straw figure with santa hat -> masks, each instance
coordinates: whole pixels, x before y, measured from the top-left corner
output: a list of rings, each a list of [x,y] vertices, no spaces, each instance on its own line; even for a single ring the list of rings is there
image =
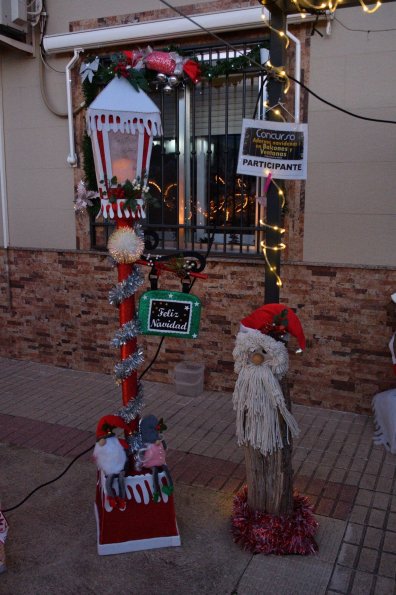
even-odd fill
[[[236,344],[233,354],[235,361],[235,370],[238,376],[233,397],[234,408],[237,413],[237,436],[239,445],[249,444],[265,455],[272,453],[275,449],[283,447],[278,414],[280,413],[286,423],[292,437],[298,434],[297,422],[287,408],[279,381],[287,373],[289,360],[287,349],[283,341],[286,341],[286,334],[292,334],[298,339],[300,351],[305,348],[305,338],[301,324],[295,313],[284,304],[269,304],[259,308],[241,321],[241,328],[236,339]]]
[[[234,540],[255,553],[276,554],[312,554],[317,548],[314,538],[317,525],[306,498],[293,494],[293,474],[291,464],[291,439],[299,434],[297,421],[291,413],[287,387],[284,379],[288,369],[289,359],[286,344],[291,334],[297,339],[300,353],[305,348],[306,343],[302,325],[296,314],[285,304],[266,304],[253,312],[242,320],[234,349],[235,371],[238,375],[233,396],[233,405],[236,412],[236,433],[238,444],[245,447],[245,456],[247,484],[235,498],[232,525]]]

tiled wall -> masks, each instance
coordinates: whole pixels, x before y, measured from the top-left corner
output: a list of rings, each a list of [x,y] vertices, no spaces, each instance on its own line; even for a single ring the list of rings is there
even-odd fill
[[[372,395],[395,385],[388,346],[392,330],[396,325],[396,315],[389,298],[396,286],[396,269],[339,267],[302,264],[283,264],[284,289],[280,299],[298,311],[307,337],[307,349],[303,355],[291,354],[290,377],[293,398],[296,402],[358,412],[370,412]],[[0,252],[0,356],[26,359],[79,369],[111,373],[119,354],[109,347],[109,342],[118,325],[118,311],[108,304],[108,290],[116,280],[116,274],[106,255],[90,252],[14,249]],[[232,390],[235,382],[232,354],[234,339],[241,318],[263,303],[264,269],[262,261],[217,261],[214,257],[207,265],[208,280],[196,282],[193,292],[204,302],[200,334],[198,340],[166,339],[156,363],[145,377],[150,380],[173,382],[172,373],[176,363],[187,360],[205,363],[206,368],[205,387],[215,390]],[[160,339],[156,336],[146,340],[142,337],[148,365]],[[165,274],[161,279],[161,288],[178,289],[178,281]],[[293,350],[297,345],[293,339],[290,346]]]

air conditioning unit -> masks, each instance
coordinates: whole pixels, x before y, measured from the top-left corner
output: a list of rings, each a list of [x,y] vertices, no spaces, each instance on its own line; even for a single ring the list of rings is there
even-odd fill
[[[4,36],[19,40],[24,41],[27,31],[28,25],[27,0],[0,0],[0,34],[4,35]]]

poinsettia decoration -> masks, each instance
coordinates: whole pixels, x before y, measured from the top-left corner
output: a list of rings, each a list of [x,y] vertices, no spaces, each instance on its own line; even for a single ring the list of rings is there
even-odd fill
[[[77,213],[80,213],[86,210],[88,207],[92,207],[94,205],[94,201],[99,197],[98,193],[87,189],[85,182],[82,179],[77,186],[77,193],[74,200],[74,208]]]
[[[107,193],[103,191],[103,196],[107,198],[111,204],[116,204],[118,200],[123,200],[123,204],[122,209],[131,208],[132,212],[136,210],[137,200],[143,198],[146,205],[151,204],[155,207],[155,198],[150,194],[150,190],[147,184],[147,176],[145,173],[142,178],[138,177],[131,181],[128,179],[122,184],[118,183],[116,175],[110,180],[110,184],[107,185],[108,189]]]

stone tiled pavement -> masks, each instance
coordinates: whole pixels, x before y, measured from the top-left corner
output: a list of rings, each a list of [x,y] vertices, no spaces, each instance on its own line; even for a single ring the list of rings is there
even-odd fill
[[[395,594],[396,562],[396,456],[372,444],[373,421],[367,416],[295,405],[293,410],[302,431],[294,445],[293,454],[296,489],[309,497],[317,514],[345,522],[345,531],[327,590],[328,595],[334,593]],[[0,358],[0,442],[70,457],[74,456],[93,446],[96,423],[102,415],[115,412],[120,404],[120,391],[109,376],[70,370],[28,362]],[[244,482],[243,450],[236,445],[231,394],[207,391],[195,398],[177,395],[174,386],[144,381],[146,410],[164,418],[167,424],[168,462],[176,481],[224,492],[235,492]],[[83,456],[90,458],[90,451]]]

